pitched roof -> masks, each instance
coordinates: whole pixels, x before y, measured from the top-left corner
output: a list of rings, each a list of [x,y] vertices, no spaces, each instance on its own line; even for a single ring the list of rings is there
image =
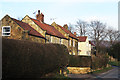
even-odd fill
[[[87,38],[87,36],[79,36],[78,39],[79,37],[78,41],[81,42],[85,42]]]
[[[52,26],[47,24],[35,19],[31,18],[31,20],[32,20],[40,27],[44,30],[45,30],[47,34],[51,35],[62,38],[67,39],[66,37],[62,35],[59,31]]]
[[[29,30],[29,34],[43,38],[44,38],[41,34],[34,29],[28,24],[21,21],[17,20],[13,18],[10,18],[13,20],[25,30]]]
[[[59,25],[58,26],[68,34],[69,34],[70,37],[77,39],[77,37],[68,30],[63,27]]]
[[[90,40],[89,43],[90,44],[93,46],[95,46]]]

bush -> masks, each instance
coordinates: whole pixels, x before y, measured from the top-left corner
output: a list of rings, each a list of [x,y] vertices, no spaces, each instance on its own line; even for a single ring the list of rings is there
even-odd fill
[[[109,64],[113,66],[120,66],[120,61],[109,61]]]
[[[91,57],[89,56],[74,56],[72,54],[69,58],[69,66],[72,67],[90,67],[91,65]]]
[[[45,44],[32,42],[16,40],[8,39],[4,39],[3,37],[2,42],[3,40],[2,45],[2,78],[39,78],[44,75],[48,73],[55,72],[59,71],[60,68],[64,68],[68,63],[68,55],[69,57],[68,51],[66,47],[67,46],[56,44]]]
[[[92,69],[95,69],[93,70],[100,68],[105,68],[107,66],[109,59],[108,55],[104,54],[99,54],[99,55],[92,58]]]

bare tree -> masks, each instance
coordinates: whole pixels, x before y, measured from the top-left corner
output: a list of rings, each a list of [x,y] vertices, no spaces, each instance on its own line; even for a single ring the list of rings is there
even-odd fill
[[[103,40],[104,42],[104,40],[107,36],[108,33],[106,33],[106,24],[103,23],[99,21],[91,21],[89,28],[89,32],[88,33],[90,34],[88,34],[90,38],[94,41],[95,41],[96,45],[96,48],[98,52],[99,50],[100,44]]]
[[[81,36],[86,36],[86,35],[88,24],[87,22],[80,20],[78,20],[77,23],[78,24],[74,26],[76,26],[76,30],[80,37]]]
[[[20,22],[23,18],[21,17],[17,17],[17,18]]]
[[[108,33],[107,37],[110,42],[111,46],[114,42],[118,41],[118,39],[120,36],[120,32],[116,30],[110,29],[108,29],[107,33]]]

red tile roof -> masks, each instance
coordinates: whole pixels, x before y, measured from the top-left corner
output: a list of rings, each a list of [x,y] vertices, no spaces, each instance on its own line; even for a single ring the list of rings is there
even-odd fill
[[[62,29],[68,34],[69,34],[70,37],[77,39],[77,37],[68,30],[63,27],[59,25],[58,26]]]
[[[90,44],[93,46],[95,46],[90,40],[89,43]]]
[[[56,29],[52,26],[47,24],[35,19],[31,18],[36,24],[44,30],[45,30],[47,34],[51,35],[62,38],[66,39],[68,38],[66,38]]]
[[[90,40],[89,43],[90,44],[93,46],[95,46]]]
[[[43,38],[44,38],[41,34],[34,29],[28,24],[21,21],[17,20],[13,18],[10,18],[13,20],[25,30],[29,30],[30,31],[29,34]]]
[[[87,36],[79,36],[78,39],[79,37],[78,41],[81,42],[85,42],[87,38]]]

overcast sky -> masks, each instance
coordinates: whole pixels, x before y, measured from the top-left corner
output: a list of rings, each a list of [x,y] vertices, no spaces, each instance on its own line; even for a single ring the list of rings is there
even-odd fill
[[[22,18],[26,15],[29,15],[30,17],[35,18],[35,14],[33,14],[35,11],[37,15],[37,10],[39,10],[44,14],[45,22],[49,24],[50,24],[54,21],[58,24],[62,25],[72,23],[70,24],[75,24],[78,19],[80,19],[86,21],[100,20],[101,22],[105,23],[109,26],[112,26],[112,28],[117,29],[118,29],[118,1],[120,0],[2,0],[0,3],[0,19],[4,17],[7,14],[11,16],[12,17],[17,19],[18,17]],[[51,20],[51,18],[54,18],[54,20]]]

